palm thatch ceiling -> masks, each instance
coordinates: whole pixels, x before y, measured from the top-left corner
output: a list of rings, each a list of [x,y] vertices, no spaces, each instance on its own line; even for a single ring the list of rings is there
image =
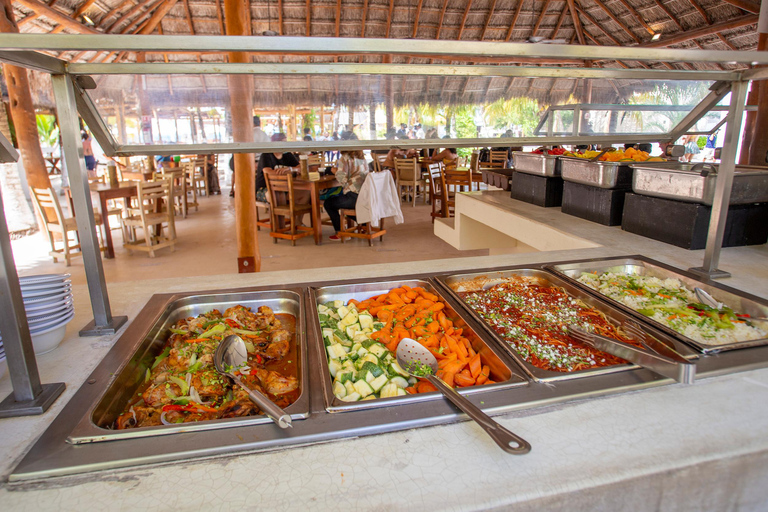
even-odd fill
[[[538,39],[574,44],[728,50],[755,50],[758,38],[756,28],[759,3],[749,0],[306,0],[250,0],[250,27],[253,35],[384,38],[441,40],[534,42]],[[14,0],[14,11],[21,33],[86,33],[192,35],[222,35],[225,31],[223,0],[48,0]],[[449,104],[490,102],[502,97],[529,96],[550,103],[584,93],[585,83],[579,80],[490,77],[428,77],[413,75],[393,78],[393,102],[399,105],[429,101]],[[257,104],[273,106],[341,103],[357,106],[383,101],[382,77],[342,77],[338,78],[282,77],[258,79]],[[427,58],[420,56],[349,55],[336,57],[309,53],[302,55],[252,55],[253,62],[381,62],[385,57],[393,63],[428,64],[505,64],[583,66],[585,62],[513,58]],[[226,80],[212,76],[156,77],[146,83],[152,95],[162,95],[165,103],[183,106],[186,102],[219,101],[226,96]],[[734,69],[736,64],[719,64],[618,61],[594,61],[587,65],[606,67],[667,69]],[[592,101],[618,102],[636,89],[630,81],[603,81],[593,81]],[[81,62],[133,62],[138,56],[129,52],[80,51],[57,54],[60,59]],[[146,62],[225,62],[224,53],[146,53]],[[135,86],[113,76],[102,82],[102,95],[111,96]]]

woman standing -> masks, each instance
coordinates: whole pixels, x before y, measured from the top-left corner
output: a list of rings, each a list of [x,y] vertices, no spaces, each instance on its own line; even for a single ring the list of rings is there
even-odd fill
[[[362,149],[353,151],[342,151],[335,174],[337,181],[342,185],[342,194],[332,196],[325,200],[324,206],[333,224],[335,234],[328,238],[332,241],[340,241],[338,234],[341,229],[339,209],[354,209],[358,196],[368,172],[368,167]]]

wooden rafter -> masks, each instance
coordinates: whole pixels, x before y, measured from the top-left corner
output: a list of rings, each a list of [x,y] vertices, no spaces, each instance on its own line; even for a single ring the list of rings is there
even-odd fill
[[[469,0],[467,3],[462,19],[458,35],[457,40],[461,40],[465,26],[473,1]]]
[[[221,35],[225,35],[226,33],[222,12],[221,0],[215,0],[216,5],[217,17],[219,25]]]
[[[306,0],[306,6],[305,10],[306,14],[306,27],[305,34],[308,38],[309,37],[311,32],[311,0]]]
[[[583,28],[575,5],[575,0],[567,0],[568,8],[570,12],[574,27],[580,45],[585,45],[586,43],[583,32]]]
[[[645,21],[638,11],[634,9],[634,7],[630,4],[628,0],[619,0],[620,3],[625,6],[625,7],[640,24],[647,30],[649,34],[655,34],[655,32]]]
[[[536,36],[536,34],[542,23],[546,15],[551,0],[545,0],[543,5],[539,16],[535,24],[533,29],[532,36]]]
[[[341,10],[341,0],[337,0],[336,10],[335,27],[335,37],[339,37],[340,36],[340,32]]]
[[[444,3],[441,13],[439,18],[437,31],[436,40],[439,40],[443,25],[443,22],[446,11],[448,5],[448,1],[446,0]],[[390,15],[391,13],[391,8],[390,10]],[[392,0],[393,3],[394,0]]]
[[[101,28],[105,26],[107,21],[117,14],[127,5],[132,1],[130,0],[123,0],[122,2],[112,9],[105,14],[99,21],[97,27]]]
[[[614,43],[615,45],[620,46],[623,44],[617,39],[609,32],[598,22],[578,5],[577,6],[574,1],[576,11],[590,23],[598,29]],[[582,28],[582,32],[585,36],[588,32]],[[575,0],[568,0],[573,1]]]
[[[283,15],[282,0],[278,0],[278,31],[279,35],[283,35],[284,33],[283,20]]]
[[[170,95],[173,95],[173,89],[172,78],[170,74],[167,74],[167,79]],[[165,63],[169,63],[169,58],[167,53],[163,53],[163,58]],[[158,33],[163,36],[163,32],[162,25],[158,25]]]
[[[65,28],[81,34],[101,34],[98,31],[82,24],[48,5],[34,0],[15,0],[15,3],[23,6],[41,16],[43,16],[51,21],[63,26]]]
[[[739,8],[740,9],[750,13],[759,14],[760,10],[760,4],[758,3],[747,0],[723,0],[727,3]]]
[[[758,15],[749,15],[733,19],[677,34],[651,42],[644,43],[640,46],[647,47],[665,47],[689,41],[695,39],[742,27],[757,23],[758,19]]]
[[[394,5],[394,0],[390,0],[390,3],[388,13],[387,21],[386,36],[384,37],[389,38],[390,36],[391,27],[392,21],[392,17]]]
[[[604,4],[601,0],[592,0],[595,4],[619,26],[623,30],[637,43],[640,43],[640,39]]]
[[[129,22],[133,16],[137,13],[142,13],[138,16],[140,17],[147,12],[146,11],[142,12],[141,10],[155,0],[142,0],[131,8],[125,13],[119,17],[109,26],[105,28],[105,33],[112,33],[125,22]]]
[[[484,40],[489,24],[494,12],[496,6],[497,0],[492,0],[486,20],[484,24],[483,29],[481,33],[480,40]]]
[[[414,19],[414,26],[412,36],[412,38],[416,38],[418,32],[419,22],[420,15],[421,15],[423,0],[419,0],[418,3],[416,13]]]
[[[505,38],[505,41],[509,41],[513,32],[515,26],[522,10],[523,5],[525,0],[518,0],[518,4],[512,19]]]
[[[689,2],[697,11],[702,17],[707,25],[711,25],[712,23],[707,14],[705,10],[700,6],[696,0],[689,0]],[[737,50],[737,48],[731,43],[721,34],[717,33],[716,35],[721,42],[727,46],[732,50]]]
[[[657,6],[666,14],[669,19],[671,19],[680,31],[684,31],[684,28],[676,17],[666,6],[661,0],[654,0]]]
[[[33,12],[33,13],[17,21],[16,23],[19,27],[39,17],[39,14]]]
[[[561,12],[555,27],[552,34],[551,38],[554,39],[556,38],[559,31],[564,21],[565,17],[568,13],[568,9],[564,8]]]
[[[76,20],[95,3],[96,0],[86,0],[82,5],[75,10],[71,17]],[[50,33],[57,33],[62,32],[63,28],[61,25],[54,28]],[[48,4],[52,7],[57,1],[54,0]]]
[[[364,0],[363,11],[361,27],[361,33],[360,37],[364,39],[365,35],[366,24],[368,13],[368,0]],[[308,5],[309,4],[309,0],[307,0]]]
[[[194,27],[193,19],[191,11],[189,4],[189,0],[183,0],[184,9],[185,13],[185,16],[191,35],[197,35]]]

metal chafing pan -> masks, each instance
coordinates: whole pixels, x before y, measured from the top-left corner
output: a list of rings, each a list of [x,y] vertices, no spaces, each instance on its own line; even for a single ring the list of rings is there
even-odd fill
[[[534,381],[551,381],[571,379],[637,369],[636,365],[626,364],[569,372],[558,372],[541,369],[529,363],[500,336],[459,296],[457,292],[474,291],[507,281],[510,277],[523,277],[536,279],[541,284],[564,289],[568,294],[602,313],[615,325],[621,324],[628,316],[618,308],[588,293],[558,276],[541,269],[512,269],[488,272],[442,275],[435,278],[445,289],[469,311],[475,321],[481,324],[497,343],[504,347]],[[695,357],[691,350],[660,331],[655,329],[647,329],[649,333],[686,357]]]
[[[520,172],[549,177],[561,176],[561,161],[559,156],[524,152],[513,152],[514,170]]]
[[[697,348],[703,353],[710,353],[768,344],[768,338],[723,344],[705,344],[689,338],[643,315],[619,302],[609,298],[581,283],[575,280],[583,273],[622,272],[630,274],[678,279],[690,289],[698,287],[708,292],[719,301],[732,308],[735,312],[762,317],[768,316],[768,301],[741,291],[715,283],[702,281],[683,271],[656,261],[644,258],[632,257],[628,258],[611,258],[559,264],[547,268],[566,276],[569,281],[589,292],[604,299],[629,314],[677,339]],[[761,322],[760,327],[765,328]]]
[[[514,363],[503,360],[493,347],[487,343],[471,329],[457,311],[453,309],[440,292],[427,281],[415,279],[410,280],[370,282],[310,288],[310,305],[312,309],[309,321],[314,323],[316,333],[321,331],[316,305],[340,299],[346,304],[350,299],[363,300],[401,286],[420,287],[439,296],[446,303],[445,314],[453,321],[455,325],[464,329],[463,334],[471,343],[475,351],[481,355],[483,363],[490,366],[492,379],[496,384],[463,388],[457,390],[462,394],[471,394],[528,385],[527,381],[515,368]],[[345,402],[337,398],[332,391],[332,382],[323,338],[319,336],[313,342],[319,352],[324,377],[322,381],[326,407],[329,412],[351,411],[431,400],[442,400],[442,395],[437,392],[354,402]]]
[[[591,160],[575,157],[561,157],[562,176],[565,181],[573,182],[605,189],[630,188],[632,184],[633,169],[625,162],[589,161]]]
[[[264,415],[138,428],[119,430],[111,429],[114,422],[143,383],[145,373],[160,353],[169,335],[169,328],[179,319],[197,315],[215,309],[222,311],[235,305],[244,305],[255,310],[260,306],[268,306],[277,314],[292,314],[296,320],[294,342],[297,347],[298,369],[301,393],[298,400],[285,409],[292,419],[302,419],[309,416],[309,400],[305,334],[304,302],[301,290],[272,290],[251,292],[192,295],[170,301],[155,319],[137,317],[136,321],[144,321],[151,326],[148,332],[133,348],[122,366],[113,373],[113,377],[100,397],[71,433],[67,441],[75,444],[164,435],[205,430],[273,423]]]
[[[718,166],[711,164],[671,162],[663,164],[633,164],[634,172],[632,187],[634,192],[642,195],[712,205],[716,186]],[[768,167],[737,166],[734,173],[730,204],[747,204],[759,202],[768,202]]]

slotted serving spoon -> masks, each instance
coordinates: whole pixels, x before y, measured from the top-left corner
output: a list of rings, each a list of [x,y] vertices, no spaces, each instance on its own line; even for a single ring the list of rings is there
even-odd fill
[[[244,342],[238,335],[229,335],[221,341],[214,354],[214,363],[218,372],[230,378],[248,393],[250,399],[275,423],[282,428],[292,427],[290,415],[274,403],[262,393],[247,386],[233,371],[247,364],[247,350]]]
[[[438,370],[437,360],[427,349],[413,339],[403,338],[398,345],[396,357],[399,365],[412,376],[425,378],[437,388],[452,404],[465,413],[472,419],[507,453],[521,455],[527,453],[531,450],[531,445],[526,441],[499,424],[492,419],[481,410],[433,374]]]
[[[710,294],[701,288],[696,287],[694,290],[696,296],[700,302],[708,306],[718,310],[722,310],[725,306],[724,304],[718,301]],[[768,317],[755,317],[751,316],[746,320],[768,321]]]

